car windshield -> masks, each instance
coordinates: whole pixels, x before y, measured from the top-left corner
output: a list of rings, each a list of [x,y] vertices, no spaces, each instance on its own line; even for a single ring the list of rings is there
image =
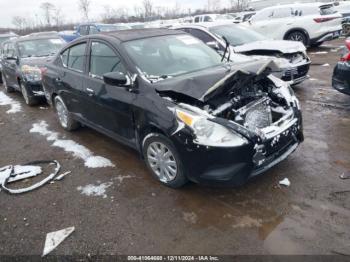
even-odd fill
[[[65,43],[62,39],[58,38],[51,38],[47,39],[41,39],[24,41],[18,42],[18,46],[20,55],[22,58],[29,57],[43,57],[53,55],[57,53]]]
[[[154,37],[139,40],[135,40],[124,43],[127,52],[138,68],[142,71],[144,75],[150,79],[166,78],[201,70],[207,68],[213,67],[222,64],[220,55],[199,40],[189,35],[170,35],[166,36]]]
[[[244,27],[235,25],[225,25],[223,26],[219,26],[211,27],[209,30],[220,37],[224,37],[229,41],[231,45],[236,46],[237,46],[257,41],[265,40],[268,39],[264,36],[254,31]]]
[[[107,32],[116,31],[120,30],[120,28],[119,30],[120,26],[112,25],[100,25],[98,26],[100,31],[103,32]]]

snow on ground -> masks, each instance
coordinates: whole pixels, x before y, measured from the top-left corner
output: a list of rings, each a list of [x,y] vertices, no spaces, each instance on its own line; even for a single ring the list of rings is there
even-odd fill
[[[20,103],[14,100],[5,94],[4,92],[0,91],[0,106],[8,106],[12,107],[5,113],[11,114],[15,113],[20,112],[22,108],[21,107]]]
[[[113,185],[112,181],[107,183],[103,183],[98,185],[90,184],[83,187],[80,186],[78,187],[77,188],[78,191],[81,191],[81,194],[88,196],[100,196],[104,198],[107,198],[106,189]]]
[[[329,67],[331,65],[327,63],[322,65],[324,67]]]
[[[46,137],[47,140],[53,142],[52,146],[60,148],[67,152],[72,153],[74,157],[84,160],[86,167],[91,168],[113,167],[115,166],[110,160],[100,156],[95,156],[89,149],[84,146],[79,144],[72,140],[67,140],[59,139],[59,133],[48,130],[48,125],[45,121],[41,121],[40,123],[35,123],[29,133],[37,133],[41,135]]]
[[[317,52],[309,53],[312,55],[324,54],[328,54],[328,52],[326,51],[321,51]]]

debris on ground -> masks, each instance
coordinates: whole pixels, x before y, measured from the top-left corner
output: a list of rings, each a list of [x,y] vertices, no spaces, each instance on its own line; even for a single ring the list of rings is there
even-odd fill
[[[288,187],[292,184],[291,183],[288,178],[286,178],[282,180],[279,182],[279,186],[280,185]]]
[[[75,228],[76,227],[70,227],[65,229],[54,232],[48,233],[46,236],[46,238],[43,252],[42,257],[46,256],[47,255],[51,252],[60,244],[71,234],[74,232]]]
[[[327,63],[322,65],[324,67],[329,67],[331,65]]]
[[[0,169],[0,188],[4,190],[6,193],[13,194],[20,194],[29,192],[39,188],[53,180],[57,176],[59,172],[61,167],[58,161],[54,160],[49,161],[37,161],[29,163],[24,165],[11,166],[6,166]],[[54,171],[48,176],[44,179],[37,183],[26,188],[16,189],[11,189],[7,188],[7,184],[13,182],[38,176],[38,175],[42,174],[42,168],[37,165],[48,164],[55,165]]]
[[[68,171],[58,176],[53,180],[58,181],[59,181],[63,180],[65,176],[71,174],[71,171]]]
[[[341,175],[340,176],[341,179],[345,180],[350,179],[350,171],[346,172]]]

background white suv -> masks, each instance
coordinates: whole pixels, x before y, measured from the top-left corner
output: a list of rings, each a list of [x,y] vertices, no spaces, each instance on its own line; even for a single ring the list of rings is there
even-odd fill
[[[319,46],[325,41],[332,40],[340,36],[342,28],[342,15],[337,12],[332,4],[312,3],[304,4],[294,4],[269,7],[261,10],[254,15],[247,24],[249,26],[256,31],[261,33],[274,39],[278,39],[291,40],[303,42],[305,46]]]

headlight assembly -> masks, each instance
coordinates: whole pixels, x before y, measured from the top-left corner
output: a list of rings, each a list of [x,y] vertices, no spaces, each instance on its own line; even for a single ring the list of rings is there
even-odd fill
[[[243,145],[249,143],[246,139],[233,131],[229,130],[223,126],[216,123],[210,120],[207,116],[181,109],[177,108],[175,111],[176,117],[193,131],[196,137],[194,142],[201,145],[205,146],[218,147],[235,147]]]
[[[24,77],[27,81],[41,81],[42,77],[41,76],[41,72],[40,68],[34,66],[24,65],[21,68],[22,73]]]

